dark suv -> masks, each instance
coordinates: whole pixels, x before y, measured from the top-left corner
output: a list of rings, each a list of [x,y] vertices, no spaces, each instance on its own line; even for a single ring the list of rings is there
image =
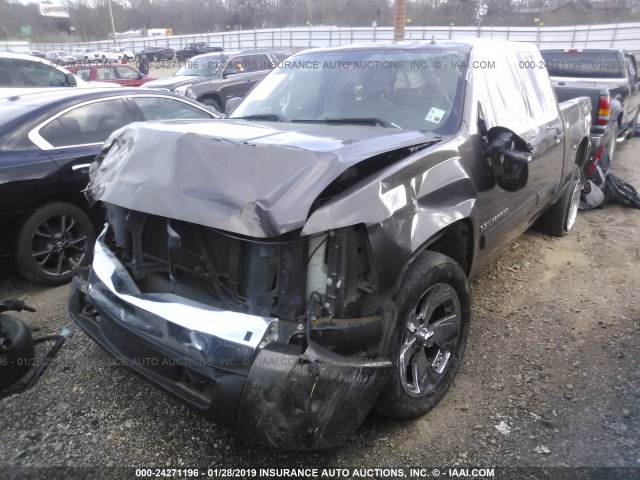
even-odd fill
[[[220,111],[224,111],[228,99],[235,97],[242,97],[260,80],[281,61],[290,56],[290,51],[245,50],[205,54],[194,57],[190,60],[171,77],[160,79],[146,83],[144,87],[164,89],[195,99]]]

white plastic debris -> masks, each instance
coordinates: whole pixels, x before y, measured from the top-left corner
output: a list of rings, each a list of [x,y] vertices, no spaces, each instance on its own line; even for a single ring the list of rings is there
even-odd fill
[[[529,412],[532,417],[536,420],[538,420],[542,418],[542,417],[532,412]]]
[[[538,446],[533,450],[537,453],[540,454],[548,454],[550,453],[550,449],[548,447],[544,446]]]
[[[511,431],[511,427],[503,421],[502,421],[497,425],[495,425],[495,427],[498,431],[504,435],[508,435]]]

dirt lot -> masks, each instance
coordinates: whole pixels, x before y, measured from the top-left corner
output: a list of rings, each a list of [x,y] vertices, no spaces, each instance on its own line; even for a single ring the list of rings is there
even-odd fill
[[[617,478],[640,478],[640,210],[615,204],[602,209],[580,212],[575,230],[569,237],[557,239],[530,232],[509,247],[501,257],[482,272],[472,283],[474,305],[471,332],[464,364],[451,391],[431,413],[416,421],[399,424],[371,414],[356,436],[343,448],[321,453],[293,453],[240,444],[233,436],[206,422],[170,398],[116,366],[109,366],[107,356],[75,326],[66,313],[67,286],[47,289],[32,286],[11,275],[0,278],[0,297],[22,297],[38,311],[20,314],[36,331],[35,336],[59,333],[65,327],[75,331],[37,385],[28,392],[0,401],[0,467],[35,466],[281,467],[488,466],[532,466],[536,467],[585,466],[620,467]],[[614,173],[640,188],[639,138],[620,146]],[[560,468],[547,475],[532,474],[526,478],[560,478]],[[505,435],[495,428],[503,422],[511,429]]]

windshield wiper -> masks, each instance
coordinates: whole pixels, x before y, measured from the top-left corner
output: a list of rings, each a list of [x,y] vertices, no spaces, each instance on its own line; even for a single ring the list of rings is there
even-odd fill
[[[287,120],[283,117],[277,114],[270,113],[272,114],[257,114],[240,117],[231,117],[236,119],[255,120],[267,120],[281,122],[286,122]]]
[[[345,118],[336,118],[314,119],[293,119],[292,122],[315,123],[325,123],[348,124],[357,124],[379,126],[386,128],[400,128],[400,127],[390,122],[377,118],[373,117],[351,118],[347,117]]]

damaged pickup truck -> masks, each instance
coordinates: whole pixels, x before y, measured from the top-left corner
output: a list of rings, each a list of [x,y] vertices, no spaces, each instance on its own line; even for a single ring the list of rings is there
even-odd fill
[[[135,123],[112,134],[92,167],[89,198],[106,206],[108,221],[97,242],[92,268],[73,282],[69,304],[70,315],[89,336],[138,375],[170,393],[242,439],[288,449],[323,449],[346,443],[372,408],[398,420],[418,417],[431,409],[444,396],[459,368],[469,330],[471,297],[468,279],[507,244],[535,223],[549,235],[567,235],[575,220],[580,191],[579,168],[589,151],[590,100],[581,98],[557,104],[546,70],[519,68],[523,63],[539,64],[540,55],[534,46],[496,41],[476,41],[465,43],[404,43],[319,49],[299,53],[266,77],[225,120]]]

